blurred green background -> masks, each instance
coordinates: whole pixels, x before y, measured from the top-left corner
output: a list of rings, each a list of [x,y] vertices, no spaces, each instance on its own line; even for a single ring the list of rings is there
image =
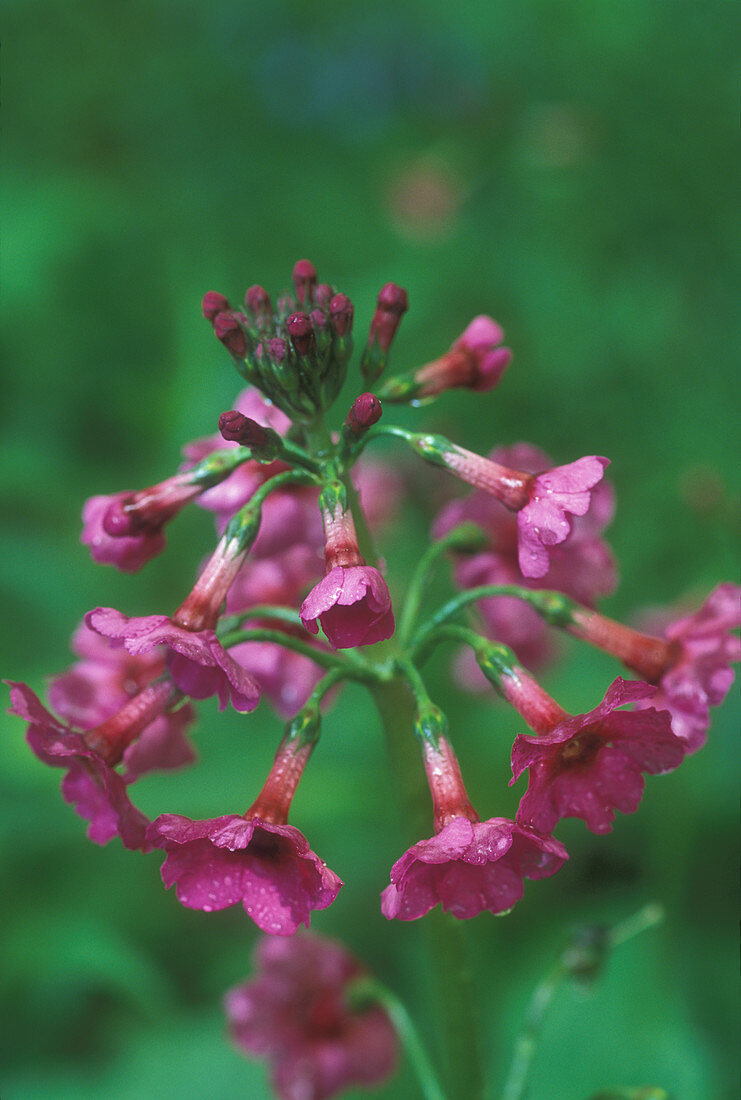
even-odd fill
[[[92,494],[148,485],[175,470],[182,442],[211,432],[240,382],[200,315],[200,295],[215,288],[238,300],[248,284],[285,287],[294,259],[305,256],[355,301],[357,341],[362,341],[379,287],[390,279],[408,288],[410,304],[392,355],[396,371],[438,356],[476,312],[490,312],[503,324],[516,357],[500,388],[485,399],[458,392],[399,420],[446,432],[473,450],[527,438],[564,463],[589,452],[609,455],[619,508],[610,534],[623,580],[605,608],[620,616],[689,595],[699,601],[719,580],[737,578],[737,439],[739,315],[733,308],[739,235],[734,166],[737,8],[728,3],[584,0],[451,4],[435,0],[305,3],[7,0],[3,6],[6,72],[2,447],[4,529],[2,669],[40,691],[46,676],[69,665],[68,638],[84,611],[101,602],[134,613],[165,611],[179,604],[214,536],[207,514],[183,515],[172,527],[168,552],[133,578],[93,564],[78,541],[80,505]],[[225,1042],[219,998],[249,972],[255,930],[239,909],[208,915],[185,910],[160,886],[158,858],[88,844],[82,823],[58,797],[59,775],[30,756],[19,719],[3,718],[0,970],[5,1017],[0,1036],[3,1099],[265,1096],[265,1068],[245,1060]],[[662,1084],[678,1100],[725,1100],[736,1095],[735,761],[739,711],[736,696],[716,717],[707,748],[670,776],[650,781],[642,810],[599,839],[571,820],[558,830],[572,857],[558,877],[530,886],[511,917],[479,919],[472,929],[485,1004],[482,1031],[499,1089],[528,996],[578,920],[620,920],[653,899],[668,909],[665,925],[619,948],[590,996],[563,989],[546,1023],[533,1081],[533,1100],[579,1100],[610,1085]],[[392,926],[380,916],[377,896],[404,844],[378,726],[354,688],[337,705],[296,801],[293,819],[346,884],[336,904],[314,920],[314,929],[342,938],[404,996],[429,1041],[434,1034],[422,965],[420,924]],[[272,756],[281,724],[263,708],[247,721],[208,702],[196,735],[201,763],[182,774],[145,779],[135,789],[143,811],[212,816],[249,805]],[[432,667],[475,804],[484,815],[513,815],[521,789],[508,790],[508,752],[518,722],[502,705],[457,694],[441,660]],[[384,548],[397,592],[423,548],[442,479],[414,473],[415,497]],[[567,708],[593,707],[618,668],[610,660],[575,647],[545,681]],[[378,1097],[415,1097],[414,1080],[405,1066]]]

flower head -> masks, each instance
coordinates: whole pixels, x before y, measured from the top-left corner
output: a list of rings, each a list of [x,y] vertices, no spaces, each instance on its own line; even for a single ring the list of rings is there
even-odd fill
[[[246,1054],[266,1057],[271,1061],[273,1087],[281,1100],[325,1100],[348,1088],[377,1085],[392,1075],[398,1056],[396,1035],[387,1014],[377,1006],[354,1011],[347,1003],[347,988],[366,971],[338,942],[316,935],[300,934],[291,939],[265,938],[259,943],[256,953],[256,976],[229,991],[224,1001],[232,1037]]]
[[[616,709],[629,703],[644,702],[655,695],[655,689],[642,682],[626,681],[618,677],[610,687],[600,705],[586,714],[574,716],[566,715],[555,722],[544,719],[537,735],[517,735],[512,752],[512,783],[529,767],[529,785],[518,810],[517,821],[544,833],[551,831],[562,817],[580,817],[591,831],[600,834],[611,831],[616,809],[624,813],[636,812],[646,786],[642,773],[659,774],[673,770],[682,762],[685,752],[683,742],[672,730],[669,713],[653,708],[636,711],[623,711]],[[512,692],[532,692],[534,682],[522,675]],[[504,677],[504,695],[510,696]]]

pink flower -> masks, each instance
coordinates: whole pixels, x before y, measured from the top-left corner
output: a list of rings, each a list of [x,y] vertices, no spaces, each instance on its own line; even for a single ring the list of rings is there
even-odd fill
[[[343,883],[310,848],[300,831],[287,823],[291,802],[313,747],[317,731],[303,726],[293,735],[285,736],[260,794],[244,816],[233,814],[196,822],[179,815],[165,814],[156,819],[146,832],[149,843],[168,852],[161,871],[166,888],[176,884],[177,897],[184,906],[210,912],[240,903],[262,931],[276,935],[292,935],[301,923],[308,926],[311,912],[331,905]]]
[[[147,830],[147,842],[168,852],[162,868],[162,880],[168,888],[175,884],[178,900],[187,907],[210,912],[242,903],[246,912],[264,932],[274,935],[293,935],[301,923],[309,926],[311,911],[328,907],[335,900],[342,882],[312,850],[299,830],[287,824],[277,824],[254,817],[227,815],[203,821],[192,821],[180,815],[166,814],[157,818]]]
[[[499,346],[504,338],[504,331],[493,318],[481,314],[473,319],[444,356],[414,371],[415,392],[413,396],[419,398],[432,397],[450,388],[458,387],[469,388],[478,392],[488,391],[496,386],[513,356],[509,348]]]
[[[302,604],[300,616],[304,626],[311,634],[317,634],[320,623],[333,648],[345,648],[376,643],[391,636],[395,627],[390,595],[385,581],[377,569],[366,565],[360,553],[351,512],[346,509],[343,487],[329,485],[322,493],[320,504],[325,534],[325,551],[326,575],[310,592]]]
[[[130,700],[165,672],[164,654],[158,649],[136,658],[122,649],[113,649],[106,640],[82,623],[73,636],[72,648],[82,659],[65,672],[51,679],[48,690],[49,701],[56,712],[73,725],[86,731],[101,724],[121,710]],[[124,776],[128,784],[149,770],[177,768],[194,760],[193,749],[184,735],[186,727],[196,718],[193,710],[188,704],[155,717],[138,738],[127,746],[123,754]]]
[[[437,904],[460,919],[468,919],[486,910],[495,913],[507,912],[523,896],[523,878],[537,879],[555,874],[569,856],[562,845],[551,837],[540,836],[528,827],[502,818],[493,818],[481,823],[468,797],[452,747],[442,732],[447,723],[435,707],[418,716],[415,730],[422,744],[426,775],[432,797],[435,835],[414,845],[392,867],[390,884],[382,893],[382,912],[389,919],[413,920],[424,915]]]
[[[111,564],[120,570],[127,572],[135,572],[142,568],[147,562],[164,550],[167,541],[160,527],[143,531],[136,535],[112,537],[105,529],[104,522],[111,506],[123,500],[129,494],[122,493],[111,496],[95,496],[87,500],[83,509],[83,528],[80,541],[89,546],[93,560],[100,564]]]
[[[741,587],[731,583],[724,583],[717,586],[697,611],[666,626],[663,638],[643,634],[595,612],[580,608],[574,613],[569,632],[616,656],[630,668],[659,688],[650,704],[667,710],[671,716],[673,732],[682,739],[687,753],[695,752],[705,744],[710,719],[709,708],[723,701],[734,679],[731,663],[741,661],[741,640],[729,632],[741,624]]]
[[[557,708],[554,718],[547,716],[549,698],[530,678],[515,672],[501,681],[505,695],[537,730],[537,736],[518,735],[512,748],[512,783],[529,767],[529,785],[518,810],[517,822],[548,834],[562,817],[581,817],[593,833],[602,834],[611,831],[616,809],[624,813],[636,812],[645,787],[643,773],[660,774],[677,768],[685,756],[685,746],[672,730],[669,713],[653,709],[620,712],[616,708],[654,696],[656,690],[644,683],[616,678],[598,707],[583,715],[571,716]]]
[[[373,644],[390,637],[394,633],[395,624],[388,587],[379,571],[365,564],[343,568],[339,566],[332,569],[311,591],[302,604],[300,615],[305,628],[317,635],[320,623],[332,646],[337,649]]]
[[[731,583],[724,583],[717,586],[697,612],[676,621],[664,630],[665,637],[673,651],[673,659],[659,681],[658,691],[651,703],[658,708],[666,708],[672,716],[672,729],[685,743],[686,750],[691,753],[704,745],[710,720],[709,708],[723,702],[735,678],[730,664],[741,660],[741,639],[728,632],[741,624],[741,587]]]
[[[489,548],[469,556],[460,555],[455,567],[455,582],[465,589],[490,584],[517,584],[534,589],[556,589],[591,607],[597,597],[611,593],[616,585],[616,571],[610,550],[599,534],[612,518],[614,502],[611,486],[602,481],[592,492],[589,513],[574,519],[568,540],[550,550],[550,568],[547,575],[541,578],[523,577],[519,566],[517,517],[493,496],[480,490],[466,498],[451,501],[441,511],[434,523],[433,536],[440,539],[461,522],[473,521],[488,535]],[[545,624],[540,616],[522,600],[502,596],[483,599],[477,605],[485,622],[487,635],[509,645],[527,668],[536,668],[552,655],[553,647]],[[548,455],[525,442],[493,451],[490,457],[496,463],[531,473],[551,465]],[[487,684],[467,649],[460,660],[466,683],[482,690]]]
[[[382,912],[388,918],[410,920],[419,918],[439,903],[445,911],[461,919],[470,919],[485,910],[495,914],[507,912],[524,895],[523,878],[538,879],[555,874],[569,856],[563,846],[552,837],[539,836],[534,830],[503,818],[493,818],[484,822],[472,821],[462,816],[451,819],[434,837],[416,843],[396,862],[391,871],[391,884],[382,892]]]
[[[445,467],[458,477],[495,498],[511,511],[517,514],[518,560],[520,570],[524,577],[541,578],[548,574],[552,549],[565,542],[572,532],[572,522],[567,516],[584,516],[590,508],[591,491],[601,480],[609,459],[591,455],[564,466],[556,467],[537,474],[511,468],[456,446],[439,457]]]
[[[366,971],[337,941],[300,933],[293,939],[264,938],[256,950],[257,977],[231,989],[224,1000],[232,1038],[245,1053],[270,1059],[272,1067],[272,1087],[281,1100],[325,1100],[347,1089],[380,1084],[393,1074],[398,1055],[396,1034],[387,1015],[379,1006],[353,1011],[347,1004],[347,988]]]
[[[31,689],[24,684],[7,681],[12,691],[10,712],[29,722],[27,740],[35,755],[45,763],[68,769],[61,786],[64,799],[73,805],[78,815],[91,822],[86,835],[96,843],[103,845],[118,834],[126,848],[152,850],[144,835],[149,821],[129,800],[124,779],[113,768],[119,762],[127,745],[140,736],[164,709],[172,695],[172,685],[163,682],[146,688],[136,696],[116,715],[94,729],[78,732],[62,723],[46,710]]]
[[[224,710],[229,702],[240,712],[248,712],[255,708],[259,700],[259,688],[253,677],[222,647],[213,629],[191,630],[177,624],[168,616],[160,615],[129,617],[111,608],[96,608],[85,615],[85,622],[93,630],[121,644],[133,655],[145,654],[158,645],[168,646],[167,666],[173,680],[184,693],[197,699],[218,695],[220,709]]]

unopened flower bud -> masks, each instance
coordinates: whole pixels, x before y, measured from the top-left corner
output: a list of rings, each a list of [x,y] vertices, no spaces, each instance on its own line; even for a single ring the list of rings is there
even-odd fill
[[[230,352],[234,356],[239,359],[244,359],[248,349],[247,338],[239,319],[247,321],[242,314],[230,310],[219,312],[213,319],[214,332],[216,336]]]
[[[328,311],[331,300],[335,293],[334,289],[328,284],[318,284],[315,291],[315,301],[318,306],[325,311]]]
[[[407,293],[404,289],[393,283],[388,283],[379,292],[376,310],[372,319],[369,337],[369,343],[377,342],[384,352],[388,352],[403,315],[408,309],[408,300]]]
[[[298,260],[294,266],[292,276],[296,294],[296,299],[299,305],[313,304],[315,290],[317,283],[317,275],[316,268],[308,259]]]
[[[354,309],[352,301],[345,294],[339,293],[332,298],[329,304],[329,311],[333,328],[337,335],[341,337],[346,335],[352,328]]]
[[[378,398],[372,393],[363,393],[356,398],[347,415],[344,426],[354,435],[360,435],[377,422],[382,414],[382,405]]]
[[[303,312],[297,312],[290,315],[287,320],[286,326],[294,348],[299,355],[310,356],[315,349],[315,341],[312,321],[308,314]]]
[[[230,304],[227,298],[218,292],[210,291],[203,296],[202,303],[202,312],[205,319],[213,322],[217,314],[230,309]]]
[[[271,302],[267,292],[261,285],[254,285],[249,287],[245,294],[245,306],[248,312],[254,319],[258,325],[268,324],[272,319],[273,314]]]
[[[407,294],[404,289],[392,283],[388,283],[379,292],[376,309],[371,322],[368,342],[361,359],[361,372],[367,383],[373,383],[382,374],[386,367],[389,349],[400,323],[402,315],[408,308]]]
[[[282,446],[279,435],[271,429],[264,426],[235,410],[230,410],[221,414],[219,418],[219,431],[225,440],[236,442],[250,449],[253,455],[258,461],[267,462],[273,461],[282,451]]]

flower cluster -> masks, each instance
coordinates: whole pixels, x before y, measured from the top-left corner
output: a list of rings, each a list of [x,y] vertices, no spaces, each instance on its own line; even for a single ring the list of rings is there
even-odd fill
[[[569,856],[553,832],[564,817],[578,817],[597,835],[610,832],[616,814],[637,811],[647,775],[670,772],[705,742],[711,713],[729,691],[741,644],[731,631],[741,623],[741,588],[721,583],[697,612],[674,621],[656,638],[601,616],[594,604],[616,586],[616,568],[603,534],[615,507],[603,456],[566,457],[558,464],[529,442],[496,448],[482,457],[441,436],[381,423],[384,402],[427,402],[458,386],[481,394],[498,384],[512,357],[493,318],[476,316],[444,355],[381,383],[409,299],[394,282],[381,288],[359,364],[360,382],[333,431],[327,416],[344,391],[353,349],[353,303],[303,259],[293,269],[293,288],[273,300],[262,286],[250,286],[239,308],[217,291],[204,295],[202,312],[248,385],[218,419],[219,432],[185,445],[181,469],[146,489],[94,497],[84,506],[82,539],[95,561],[134,573],[165,548],[165,528],[192,502],[214,515],[215,543],[178,608],[136,617],[107,606],[88,611],[72,642],[78,661],[48,686],[53,715],[25,684],[11,683],[11,711],[27,722],[29,745],[41,761],[66,769],[62,794],[89,823],[88,836],[101,845],[118,835],[127,849],[163,850],[162,879],[184,906],[209,912],[239,905],[269,937],[259,951],[260,977],[228,995],[234,1037],[245,1050],[269,1056],[280,1097],[329,1097],[348,1084],[369,1084],[387,1077],[395,1061],[395,1036],[382,1010],[351,1011],[343,996],[360,969],[336,944],[292,935],[335,900],[343,883],[287,816],[320,732],[323,713],[348,679],[368,688],[391,739],[416,736],[431,797],[432,836],[416,840],[394,864],[380,903],[385,918],[410,921],[438,906],[460,919],[508,912],[524,895],[524,882],[556,875]],[[150,822],[130,801],[129,788],[144,772],[188,765],[195,759],[184,732],[195,718],[192,702],[212,698],[246,716],[265,698],[287,723],[267,778],[244,814],[231,804],[221,816],[200,820],[168,812]],[[422,670],[429,653],[448,640],[465,647],[464,683],[491,684],[527,724],[511,748],[512,784],[527,771],[529,781],[513,821],[496,815],[482,821],[469,800],[445,717],[430,698]],[[433,523],[433,542],[406,582],[403,605],[397,608],[373,540],[400,508],[404,473],[366,457],[366,448],[384,436],[473,488],[469,497],[448,502]],[[550,650],[554,630],[562,630],[617,657],[640,679],[616,679],[585,714],[569,715],[530,674]],[[425,606],[431,572],[447,550],[454,554],[455,595],[438,609]]]

